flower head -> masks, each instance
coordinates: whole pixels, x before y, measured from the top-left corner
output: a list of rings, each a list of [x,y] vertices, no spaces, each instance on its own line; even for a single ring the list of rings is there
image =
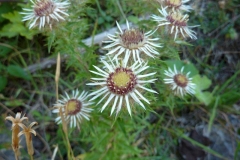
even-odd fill
[[[26,21],[30,20],[29,25],[29,29],[30,29],[36,26],[39,26],[39,30],[40,29],[45,27],[45,24],[50,26],[51,29],[52,27],[52,26],[57,20],[57,22],[60,20],[65,20],[64,17],[69,15],[66,12],[67,6],[68,8],[69,3],[67,0],[62,2],[61,0],[30,0],[32,3],[33,4],[31,9],[28,9],[24,8],[22,9],[26,12],[22,12],[20,13],[25,15],[25,16],[22,21]]]
[[[57,100],[59,101],[53,106],[57,108],[52,111],[54,113],[60,113],[60,111],[58,110],[62,109],[63,115],[65,122],[70,123],[70,127],[72,128],[78,126],[76,127],[80,128],[79,124],[82,120],[82,118],[89,120],[89,114],[92,110],[92,109],[87,107],[92,104],[94,103],[90,102],[86,102],[87,97],[87,92],[84,91],[80,94],[78,90],[73,90],[71,95],[69,96],[65,91],[65,97],[62,96],[62,100]],[[61,123],[62,123],[61,116],[59,115],[55,120],[58,124]]]
[[[27,127],[23,124],[22,123],[18,125],[23,129],[20,133],[19,131],[18,137],[19,137],[24,134],[25,136],[27,146],[28,152],[28,154],[32,156],[34,154],[34,150],[32,142],[32,135],[30,134],[34,134],[36,137],[36,131],[33,129],[32,128],[36,123],[37,125],[37,122],[33,122]]]
[[[29,119],[23,115],[23,116],[21,119],[21,114],[22,113],[18,112],[15,117],[15,118],[11,116],[8,116],[4,119],[12,121],[12,147],[15,153],[17,153],[19,148],[19,139],[18,135],[20,131],[20,130],[19,126],[21,125],[23,121]]]
[[[174,11],[178,10],[187,11],[185,12],[190,12],[191,9],[192,11],[192,7],[190,5],[186,5],[186,3],[187,3],[191,0],[158,0],[162,5],[166,6]]]
[[[174,34],[174,40],[176,40],[176,39],[179,34],[184,38],[190,37],[192,39],[197,39],[196,34],[191,28],[197,27],[199,25],[195,26],[188,26],[187,21],[188,23],[189,17],[186,13],[184,16],[181,12],[177,11],[173,11],[167,12],[166,9],[168,7],[163,8],[162,6],[162,9],[158,9],[158,10],[162,16],[160,16],[152,15],[153,20],[159,22],[158,27],[166,25],[169,28],[167,28],[170,33],[170,34]]]
[[[113,55],[113,59],[116,59],[123,54],[126,54],[124,55],[124,59],[128,60],[130,58],[128,57],[133,57],[134,61],[138,60],[140,63],[143,56],[143,54],[154,58],[154,55],[158,55],[160,54],[156,51],[155,47],[163,47],[153,41],[159,41],[159,38],[155,38],[151,39],[150,36],[155,32],[150,31],[146,33],[138,29],[134,28],[130,28],[129,25],[128,21],[126,21],[127,26],[127,30],[122,30],[117,21],[116,23],[120,32],[121,33],[117,32],[116,35],[110,35],[107,37],[111,40],[105,41],[103,42],[107,43],[111,43],[103,48],[108,50],[110,51],[106,54],[109,55]]]
[[[174,66],[174,70],[173,70],[170,68],[169,67],[167,71],[166,69],[164,74],[169,78],[165,78],[164,80],[165,84],[169,84],[171,87],[171,88],[176,95],[179,95],[183,97],[187,93],[192,95],[195,94],[195,85],[196,84],[192,83],[192,78],[189,78],[189,76],[190,72],[189,72],[186,74],[183,73],[184,67],[181,68],[181,71],[179,71],[177,70],[175,64]]]
[[[28,120],[27,116],[26,118],[24,114],[22,118],[21,117],[21,113],[19,112],[18,111],[15,117],[15,118],[11,116],[8,116],[4,119],[12,121],[12,128],[16,126],[17,125],[18,125],[24,121],[24,120]]]
[[[31,133],[35,135],[36,137],[36,131],[33,129],[32,128],[35,124],[39,124],[37,122],[33,122],[27,127],[23,124],[19,124],[19,125],[23,130],[18,134],[19,138],[21,135]]]
[[[103,96],[101,100],[96,104],[100,104],[106,97],[108,97],[105,103],[102,107],[101,112],[108,106],[114,98],[111,111],[111,115],[116,110],[117,115],[121,109],[124,105],[127,109],[129,114],[131,115],[131,108],[130,103],[134,103],[134,101],[138,104],[145,109],[144,104],[140,101],[142,100],[149,104],[151,103],[142,95],[141,91],[145,90],[154,93],[158,93],[151,89],[144,87],[144,85],[148,83],[152,83],[157,79],[143,80],[143,78],[149,77],[157,73],[139,74],[144,71],[148,68],[147,63],[143,65],[137,61],[130,67],[127,66],[127,63],[123,62],[121,65],[117,60],[115,64],[110,60],[112,64],[108,64],[106,61],[102,60],[102,62],[105,66],[105,70],[100,69],[99,67],[95,66],[93,67],[98,71],[90,71],[93,73],[102,77],[100,78],[91,78],[95,81],[93,83],[89,83],[86,85],[97,86],[101,86],[102,88],[89,94],[89,95],[94,97],[89,101],[94,100],[101,96]]]

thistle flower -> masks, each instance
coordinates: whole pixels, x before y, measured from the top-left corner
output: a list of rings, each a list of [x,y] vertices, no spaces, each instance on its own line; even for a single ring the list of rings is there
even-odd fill
[[[191,0],[158,0],[163,6],[167,6],[168,8],[172,9],[172,11],[180,10],[184,11],[189,12],[193,9],[192,8],[190,5],[186,5],[186,3],[187,3]]]
[[[18,134],[20,131],[20,127],[19,129],[20,123],[21,125],[23,121],[29,119],[23,115],[22,119],[21,117],[21,113],[19,112],[18,112],[15,117],[15,118],[11,116],[6,117],[5,120],[8,120],[12,122],[12,146],[14,153],[15,151],[15,156],[18,156],[19,144],[19,139]]]
[[[169,78],[165,78],[164,81],[165,84],[169,84],[171,88],[175,95],[179,95],[183,97],[183,96],[187,94],[187,93],[192,95],[195,94],[195,85],[196,84],[192,83],[192,78],[189,78],[190,71],[186,75],[183,73],[184,67],[182,67],[180,71],[177,70],[175,64],[174,66],[174,70],[173,70],[170,68],[169,67],[167,71],[166,69],[164,74]]]
[[[39,26],[39,29],[44,28],[46,24],[50,26],[50,29],[52,29],[52,25],[57,21],[57,22],[61,20],[65,20],[64,16],[68,16],[68,13],[67,15],[66,10],[69,4],[70,4],[67,0],[62,2],[61,0],[30,0],[32,3],[33,4],[31,9],[24,8],[22,9],[26,12],[22,12],[20,13],[25,15],[25,16],[22,21],[26,21],[30,20],[29,25],[29,29],[30,29],[36,26]]]
[[[87,92],[84,91],[80,94],[78,90],[73,90],[71,95],[69,96],[65,91],[65,97],[62,96],[62,100],[58,100],[56,104],[53,106],[57,109],[55,109],[51,112],[56,113],[60,113],[60,111],[58,110],[62,109],[63,115],[65,122],[70,123],[70,127],[72,128],[77,126],[79,130],[80,126],[79,125],[84,117],[87,120],[89,120],[89,114],[93,109],[87,107],[92,104],[94,103],[90,102],[86,102],[87,100]],[[55,120],[58,124],[62,123],[62,120],[60,114]]]
[[[31,133],[35,135],[36,137],[36,131],[33,129],[31,128],[36,124],[38,123],[36,122],[32,122],[27,128],[24,124],[20,123],[19,126],[23,129],[20,133],[19,131],[18,137],[19,137],[24,134],[25,136],[27,146],[28,152],[28,153],[31,157],[34,153],[34,150],[32,142],[32,137]]]
[[[101,112],[108,106],[113,99],[115,100],[112,105],[111,114],[116,110],[117,115],[121,109],[125,106],[127,109],[131,117],[131,108],[130,104],[135,102],[139,104],[142,108],[146,109],[144,105],[141,101],[142,100],[149,104],[150,104],[149,100],[144,97],[140,92],[144,90],[154,93],[158,93],[151,89],[144,87],[144,85],[148,83],[152,83],[157,79],[143,80],[143,78],[149,77],[157,73],[156,72],[152,73],[144,74],[139,74],[144,71],[148,68],[147,63],[143,64],[136,61],[132,66],[128,67],[126,62],[123,61],[121,66],[117,59],[115,64],[110,60],[112,64],[108,64],[104,59],[102,62],[105,66],[105,70],[100,69],[99,67],[95,66],[93,67],[98,71],[89,71],[101,77],[102,78],[90,78],[95,81],[93,83],[89,83],[86,85],[95,86],[101,86],[102,88],[89,94],[89,96],[93,96],[90,101],[94,100],[101,96],[103,96],[101,100],[96,104],[100,104],[106,97],[108,97],[101,109]]]
[[[197,27],[199,25],[193,26],[188,26],[187,23],[189,19],[187,14],[183,15],[181,12],[177,11],[169,12],[169,14],[166,10],[167,7],[163,8],[162,6],[162,9],[158,9],[158,10],[162,16],[160,16],[152,15],[153,20],[159,22],[158,27],[161,26],[167,26],[167,28],[170,33],[170,34],[174,34],[174,42],[179,34],[184,38],[190,37],[192,39],[197,39],[196,34],[191,28]]]
[[[116,23],[118,28],[120,32],[116,32],[116,35],[108,35],[109,40],[103,42],[107,43],[111,43],[110,44],[102,48],[107,49],[110,51],[106,54],[109,55],[113,55],[113,59],[117,59],[119,55],[125,54],[124,56],[125,61],[129,59],[129,57],[133,57],[133,60],[136,61],[138,60],[141,64],[141,58],[143,58],[143,54],[148,56],[154,58],[155,55],[159,55],[160,54],[156,51],[155,47],[163,47],[159,44],[154,43],[159,40],[159,38],[155,38],[151,39],[150,36],[155,32],[150,31],[146,33],[138,29],[130,29],[128,21],[126,21],[127,26],[127,30],[122,30],[117,21]]]

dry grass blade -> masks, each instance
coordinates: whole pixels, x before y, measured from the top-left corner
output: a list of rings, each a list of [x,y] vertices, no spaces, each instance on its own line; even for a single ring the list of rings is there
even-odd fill
[[[57,57],[56,72],[55,76],[56,90],[56,98],[58,101],[58,86],[60,75],[60,67],[61,61],[60,54],[59,52]]]

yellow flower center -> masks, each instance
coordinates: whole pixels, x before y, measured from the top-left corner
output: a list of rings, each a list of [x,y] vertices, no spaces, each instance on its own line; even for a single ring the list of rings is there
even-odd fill
[[[189,16],[188,15],[184,16],[179,12],[174,12],[170,13],[167,17],[167,19],[172,25],[181,27],[186,26],[187,26],[187,23],[189,19],[188,18]]]
[[[183,88],[187,86],[188,82],[188,80],[186,76],[182,74],[178,74],[173,77],[175,78],[173,78],[175,83],[179,86]]]
[[[131,29],[129,30],[125,30],[123,34],[120,35],[120,36],[122,43],[123,46],[130,49],[134,49],[138,48],[143,45],[145,39],[144,34],[143,32],[137,29]]]
[[[136,76],[131,69],[120,67],[115,69],[115,72],[111,73],[107,79],[107,85],[110,91],[115,94],[121,95],[125,95],[132,91],[135,87],[137,83],[137,79]]]
[[[167,6],[172,7],[178,7],[182,5],[182,1],[180,0],[166,0],[166,2],[165,2]]]
[[[74,115],[80,112],[81,110],[81,108],[82,106],[80,101],[75,99],[69,99],[71,100],[67,100],[69,101],[67,102],[65,107],[66,111],[66,115]]]
[[[121,71],[123,72],[115,73],[113,76],[113,80],[114,84],[118,87],[126,87],[127,85],[130,81],[130,75],[125,72]]]

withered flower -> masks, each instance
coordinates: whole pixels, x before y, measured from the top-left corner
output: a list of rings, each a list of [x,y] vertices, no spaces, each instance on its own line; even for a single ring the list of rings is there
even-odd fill
[[[7,120],[8,120],[12,122],[12,147],[16,157],[18,156],[19,144],[19,139],[18,135],[20,131],[20,130],[19,126],[22,125],[23,120],[27,120],[28,118],[23,115],[22,119],[21,117],[21,113],[19,112],[18,112],[15,117],[15,118],[11,116],[8,116],[4,119]]]
[[[28,153],[31,157],[34,153],[34,151],[32,141],[32,137],[31,133],[33,133],[36,137],[36,131],[33,129],[32,128],[36,123],[37,125],[37,122],[33,122],[27,127],[23,124],[22,123],[18,125],[23,129],[20,133],[19,131],[18,137],[19,137],[24,134],[25,136],[27,146],[28,152]]]

